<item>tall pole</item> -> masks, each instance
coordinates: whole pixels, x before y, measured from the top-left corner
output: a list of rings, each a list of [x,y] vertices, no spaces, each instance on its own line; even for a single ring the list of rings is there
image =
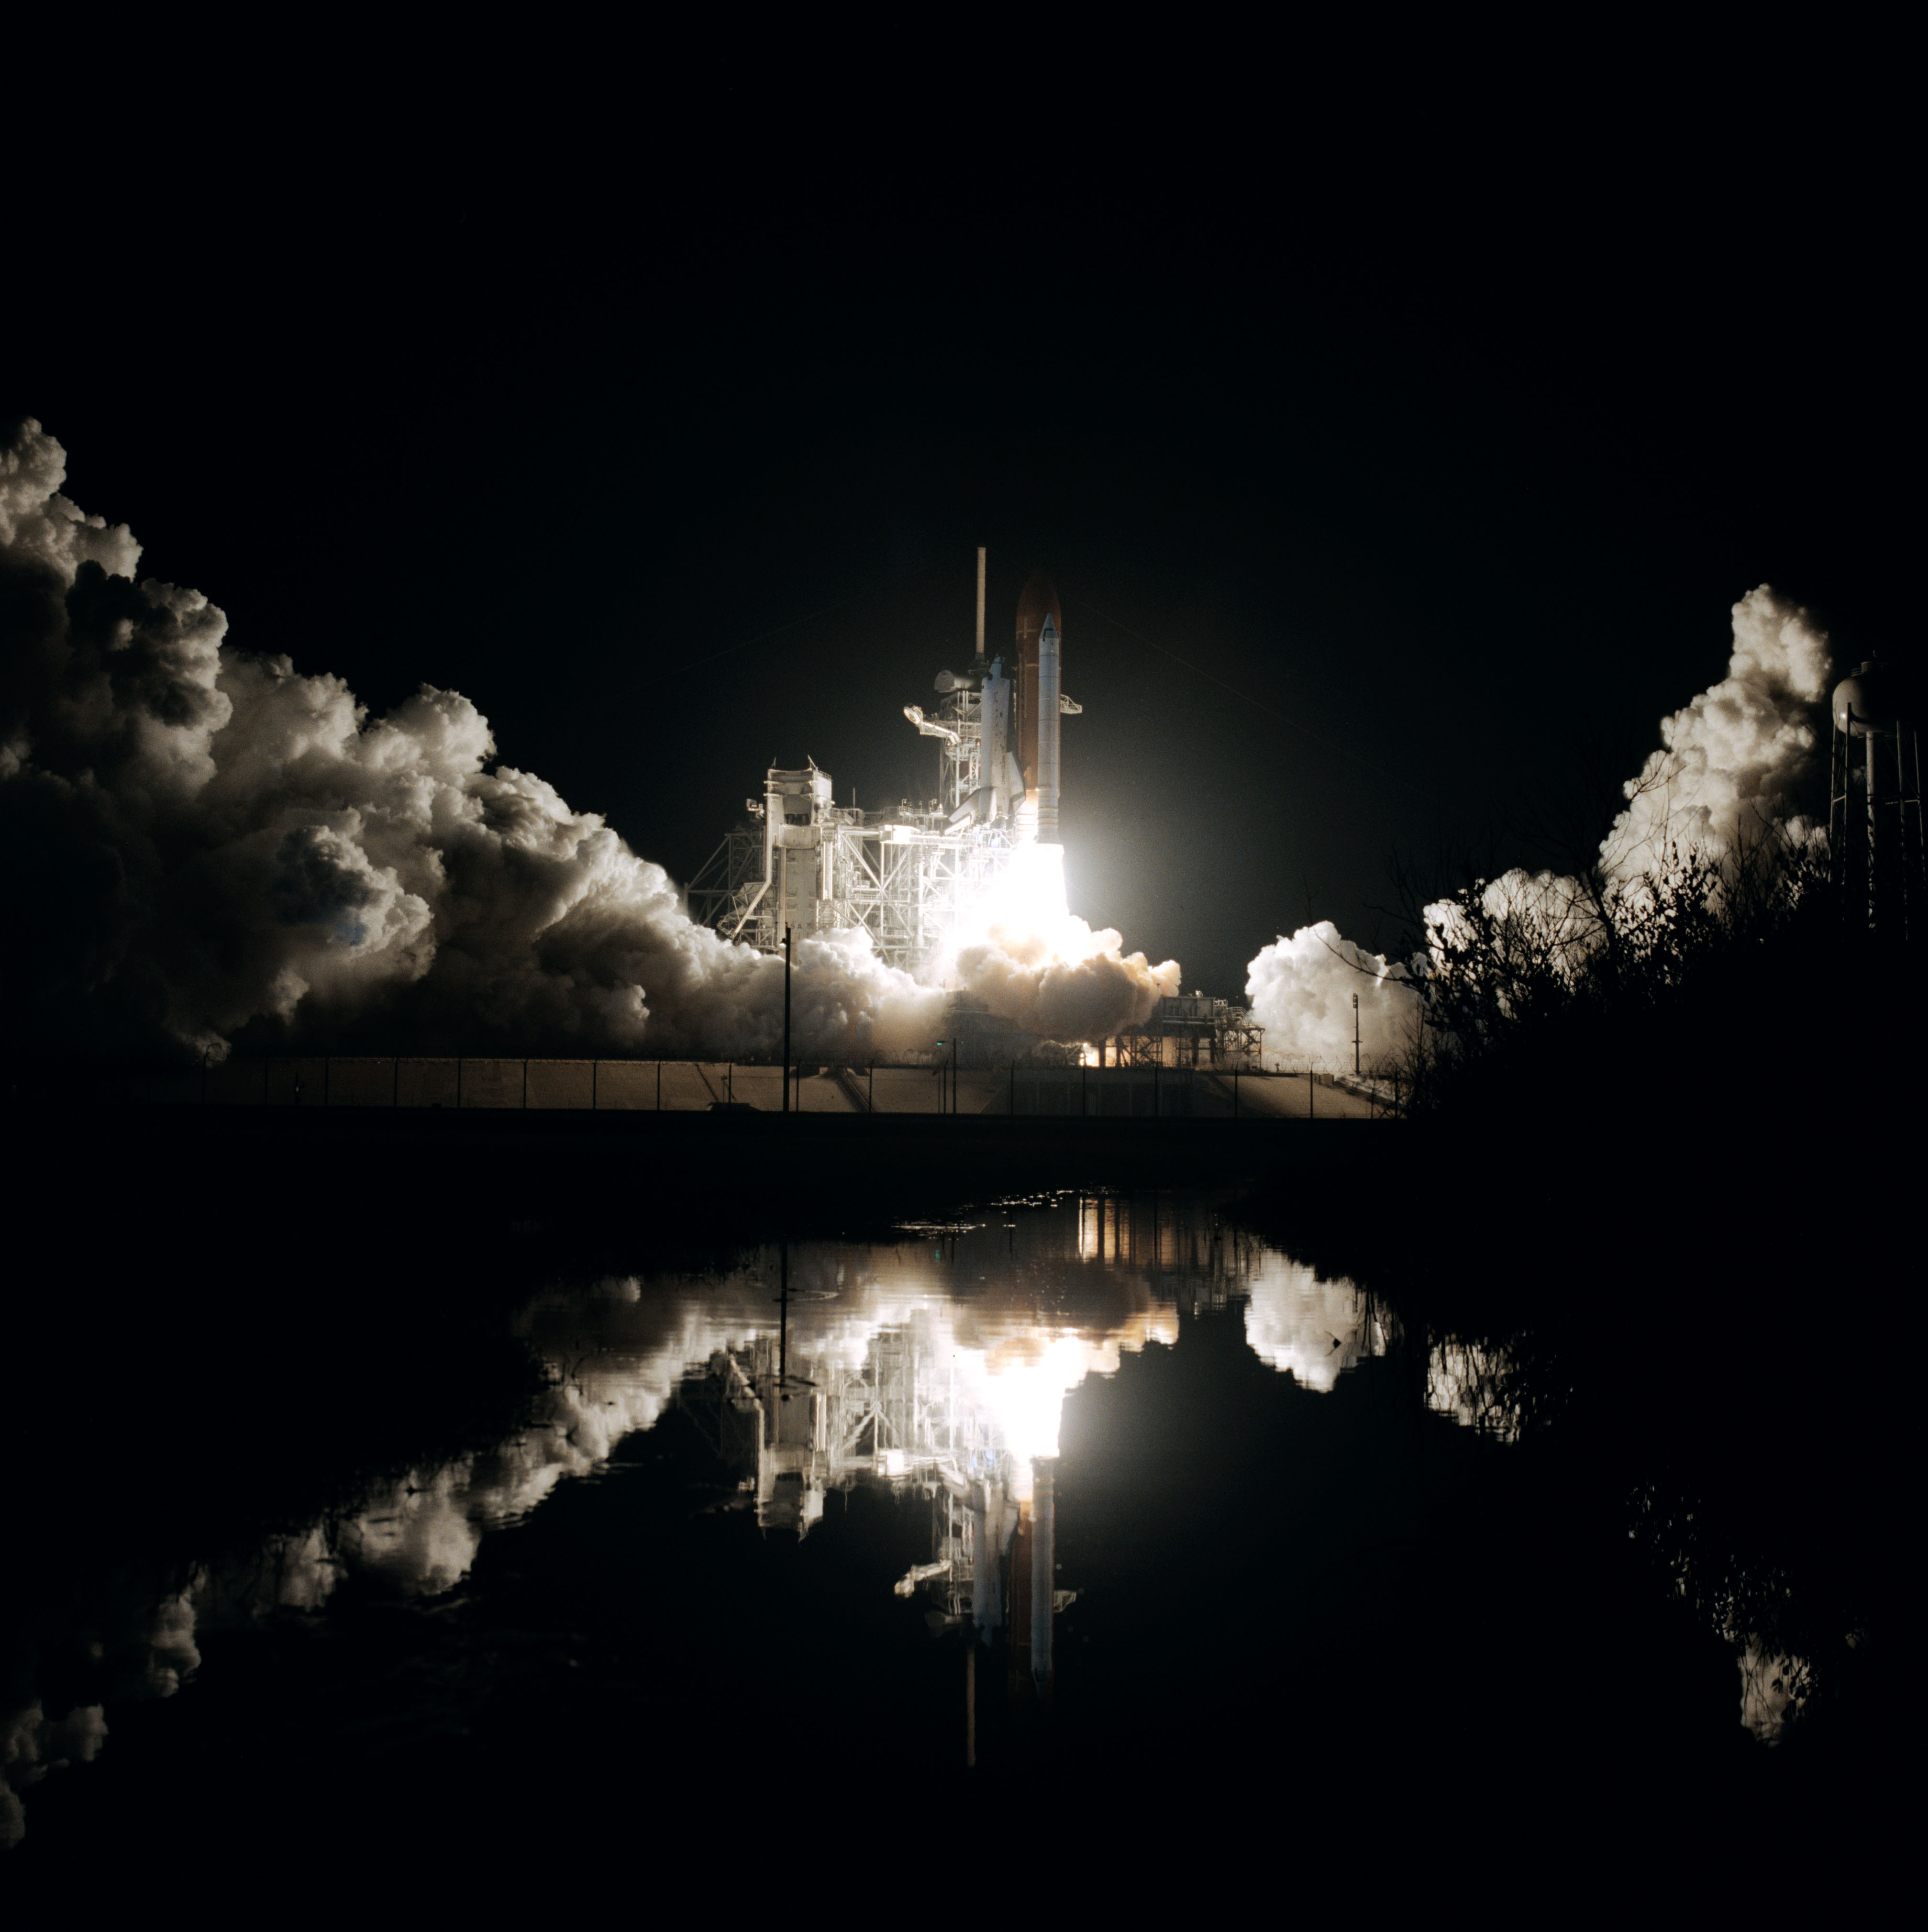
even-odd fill
[[[967,1769],[976,1767],[976,1634],[974,1628],[967,1635],[966,1643],[965,1701],[966,1708],[966,1760]]]
[[[782,1113],[787,1114],[790,1110],[790,1078],[791,1033],[791,993],[792,928],[787,924],[784,931],[784,962]]]
[[[976,553],[976,660],[980,670],[984,665],[986,592],[986,552],[985,546],[979,546]]]
[[[1360,1058],[1360,1029],[1359,995],[1356,991],[1352,994],[1352,1003],[1355,1020],[1355,1076],[1358,1077],[1361,1073]]]

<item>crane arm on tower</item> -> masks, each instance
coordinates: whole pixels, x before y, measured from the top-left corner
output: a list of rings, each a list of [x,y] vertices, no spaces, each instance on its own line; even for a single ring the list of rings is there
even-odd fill
[[[904,715],[915,725],[922,734],[946,740],[954,745],[960,742],[959,733],[950,728],[926,718],[920,706],[909,705],[904,707]]]

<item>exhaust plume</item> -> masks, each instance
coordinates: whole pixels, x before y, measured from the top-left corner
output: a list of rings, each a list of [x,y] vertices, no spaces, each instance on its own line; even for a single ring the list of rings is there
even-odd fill
[[[1405,980],[1405,968],[1344,939],[1329,920],[1305,928],[1267,946],[1249,963],[1246,989],[1255,1019],[1265,1028],[1267,1050],[1333,1066],[1351,1066],[1354,1036],[1354,997],[1359,998],[1357,1032],[1362,1061],[1375,1064],[1401,1055],[1412,1042],[1419,1007],[1418,997]]]
[[[0,610],[7,674],[0,689],[0,888],[10,913],[4,1006],[19,1048],[104,1054],[182,1050],[219,1059],[238,1036],[368,1046],[405,1040],[413,1050],[773,1055],[781,1041],[782,964],[692,922],[665,871],[637,855],[598,814],[574,810],[542,778],[499,763],[487,721],[458,693],[426,686],[384,717],[372,718],[340,680],[230,644],[225,614],[199,592],[134,576],[141,550],[127,527],[85,514],[64,495],[64,450],[31,420],[0,455]],[[1144,1017],[1158,974],[1105,934],[1071,922],[1069,953],[1028,931],[1009,950],[994,932],[958,962],[958,980],[1001,1015],[1069,1038]],[[922,1053],[940,1031],[946,994],[882,963],[861,931],[802,939],[792,1000],[796,1050],[820,1058]]]
[[[1635,887],[1675,850],[1725,862],[1771,832],[1804,847],[1826,837],[1796,808],[1813,772],[1818,742],[1816,707],[1825,700],[1832,675],[1828,641],[1804,611],[1760,586],[1732,607],[1733,646],[1726,676],[1660,724],[1662,745],[1624,788],[1628,802],[1600,847],[1600,874],[1607,886]],[[1327,921],[1267,946],[1249,962],[1247,992],[1270,1051],[1312,1063],[1336,1064],[1349,1054],[1352,994],[1358,993],[1365,1054],[1393,1058],[1411,1041],[1420,1007],[1411,978],[1426,970],[1426,956],[1393,963],[1344,940]],[[1530,927],[1555,949],[1585,942],[1598,922],[1593,897],[1580,880],[1516,868],[1485,886],[1484,908],[1495,920]],[[1448,901],[1425,908],[1429,930],[1436,938],[1451,932],[1462,915]]]
[[[1760,586],[1732,607],[1734,646],[1726,676],[1660,724],[1663,744],[1624,788],[1629,802],[1601,846],[1601,862],[1610,880],[1629,884],[1662,862],[1671,845],[1723,859],[1773,826],[1799,846],[1825,838],[1826,832],[1794,809],[1813,771],[1818,742],[1815,709],[1825,701],[1832,680],[1828,638],[1813,626],[1808,613]]]
[[[1125,956],[1116,929],[1094,929],[1069,910],[1062,846],[1041,843],[1019,846],[982,903],[959,926],[945,964],[945,977],[1028,1031],[1054,1040],[1099,1040],[1145,1022],[1159,999],[1180,991],[1182,969],[1175,960],[1153,967],[1142,952]]]

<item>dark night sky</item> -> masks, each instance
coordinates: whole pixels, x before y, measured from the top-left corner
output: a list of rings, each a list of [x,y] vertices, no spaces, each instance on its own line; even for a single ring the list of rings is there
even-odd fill
[[[152,573],[202,588],[229,613],[232,641],[340,674],[378,711],[427,680],[462,690],[490,716],[501,750],[687,878],[775,760],[813,757],[862,802],[895,801],[931,763],[899,710],[970,651],[973,546],[990,547],[991,646],[1007,636],[1021,577],[1042,562],[1064,599],[1067,688],[1087,708],[1065,730],[1063,819],[1075,908],[1211,991],[1237,991],[1259,945],[1315,916],[1387,943],[1389,857],[1480,846],[1534,789],[1630,774],[1671,712],[1721,674],[1732,602],[1764,580],[1820,610],[1843,657],[1913,648],[1915,402],[1900,190],[1921,160],[1868,85],[1844,99],[1788,49],[1751,70],[1552,88],[1531,113],[1498,87],[1334,96],[1309,71],[1198,139],[1199,104],[1155,115],[1074,79],[1056,137],[1033,152],[1009,100],[967,141],[903,104],[830,141],[806,112],[771,118],[725,87],[715,123],[561,99],[522,116],[480,86],[425,113],[406,76],[259,102],[182,137],[103,143],[70,118],[42,238],[13,229],[37,269],[9,302],[2,410],[37,415],[70,449],[71,495],[141,536]]]

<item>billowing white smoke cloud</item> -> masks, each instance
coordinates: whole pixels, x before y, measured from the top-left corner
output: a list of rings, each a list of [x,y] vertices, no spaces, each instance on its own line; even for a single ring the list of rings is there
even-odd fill
[[[1030,1032],[1055,1040],[1102,1040],[1147,1020],[1159,998],[1180,991],[1182,969],[1175,960],[1152,967],[1144,953],[1123,954],[1120,934],[1109,928],[1096,930],[1069,910],[1061,846],[1036,844],[1019,848],[985,900],[962,920],[945,965],[946,978]]]
[[[1818,742],[1816,711],[1831,687],[1831,662],[1828,637],[1814,628],[1806,610],[1785,602],[1765,585],[1750,592],[1732,608],[1734,645],[1726,676],[1661,724],[1663,744],[1625,788],[1630,802],[1602,844],[1602,861],[1610,878],[1630,881],[1661,862],[1670,844],[1722,857],[1775,826],[1799,844],[1825,835],[1792,809],[1813,767]]]
[[[1661,724],[1662,746],[1624,789],[1629,801],[1600,846],[1600,868],[1608,886],[1630,886],[1666,862],[1671,849],[1722,860],[1773,832],[1803,846],[1826,836],[1793,809],[1813,770],[1819,742],[1816,707],[1826,698],[1831,674],[1828,640],[1802,610],[1761,586],[1732,608],[1734,646],[1726,676]],[[1247,990],[1269,1051],[1301,1061],[1331,1064],[1350,1047],[1352,994],[1358,993],[1366,1054],[1393,1058],[1411,1040],[1420,1004],[1402,966],[1355,947],[1324,921],[1264,947],[1249,964]],[[1577,880],[1515,870],[1489,884],[1483,898],[1488,913],[1528,927],[1555,946],[1585,941],[1598,920],[1590,896]],[[1457,910],[1447,902],[1426,908],[1436,938],[1450,934]]]
[[[1360,1057],[1363,1064],[1374,1066],[1398,1058],[1411,1044],[1420,1005],[1417,995],[1401,976],[1405,969],[1343,938],[1331,921],[1321,921],[1264,948],[1249,964],[1247,989],[1255,1018],[1265,1028],[1267,1049],[1303,1063],[1351,1068],[1354,1058],[1354,1018],[1352,1000],[1357,994]]]
[[[18,944],[8,1018],[37,1049],[136,1050],[168,1042],[217,1056],[250,1024],[316,1032],[340,1043],[376,1028],[415,1048],[770,1054],[781,1038],[782,967],[690,921],[664,871],[637,856],[597,814],[575,812],[541,778],[493,763],[487,722],[457,694],[427,687],[384,718],[370,718],[340,680],[226,645],[225,616],[198,592],[133,577],[140,550],[126,527],[85,516],[63,495],[64,452],[31,422],[0,456],[0,608],[7,674],[0,688],[0,882]],[[799,1050],[824,1058],[916,1052],[930,1046],[945,997],[878,961],[862,933],[835,933],[802,942],[793,1006]],[[1015,956],[991,941],[962,977],[995,1011],[1070,1035],[1144,1017],[1143,960],[1123,961],[1113,934],[1077,958]]]
[[[1182,975],[1176,961],[1153,968],[1143,953],[1122,954],[1120,934],[1111,928],[1094,930],[1073,915],[1052,947],[1033,936],[1004,932],[997,939],[960,950],[955,967],[957,984],[1027,1031],[1056,1040],[1100,1040],[1147,1019],[1159,998],[1179,992]]]

